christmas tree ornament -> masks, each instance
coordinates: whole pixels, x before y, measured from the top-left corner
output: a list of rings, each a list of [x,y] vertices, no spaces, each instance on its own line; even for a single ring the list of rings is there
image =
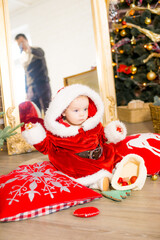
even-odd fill
[[[131,5],[130,3],[130,8],[135,8],[136,6],[133,2]]]
[[[132,74],[131,79],[134,79],[134,76]]]
[[[152,49],[153,48],[151,43],[150,42],[147,46],[147,50],[151,51]]]
[[[144,87],[147,85],[145,81],[142,85]]]
[[[149,70],[151,71],[147,73],[147,78],[149,81],[153,81],[157,76],[156,73],[151,70]]]
[[[115,51],[115,49],[112,49],[113,54]]]
[[[124,0],[120,0],[120,3],[124,3]]]
[[[126,25],[126,21],[123,20],[122,23],[122,25]]]
[[[159,178],[158,177],[155,173],[154,176],[153,174],[151,178],[154,182],[155,181]]]
[[[122,54],[124,53],[124,50],[120,49],[122,50],[119,50],[119,53]]]
[[[146,17],[145,21],[145,25],[146,23],[147,25],[151,24],[151,19],[147,17]]]
[[[131,43],[133,45],[137,44],[136,43],[136,40],[134,36],[132,36]]]
[[[120,34],[122,37],[126,36],[126,31],[124,29],[120,31]]]
[[[120,64],[118,69],[117,70],[118,72],[122,72],[126,74],[131,74],[131,66],[128,66],[124,64]]]
[[[147,48],[147,44],[146,45],[145,43],[144,48]]]
[[[119,33],[119,29],[117,28],[114,30],[115,34],[118,34]]]
[[[131,184],[135,183],[136,179],[137,181],[137,176],[133,176],[130,178],[130,182]]]
[[[134,74],[136,74],[137,70],[137,66],[136,68],[135,65],[132,65],[131,69],[131,73]]]
[[[121,17],[120,19],[117,20],[121,23],[122,21]]]
[[[113,68],[114,67],[118,64],[114,62],[112,64]]]
[[[111,45],[114,45],[114,40],[112,36],[111,35],[110,40]]]
[[[133,9],[131,9],[129,13],[130,16],[133,16],[135,14],[135,10]]]
[[[115,74],[115,78],[118,78],[117,74],[116,76]]]

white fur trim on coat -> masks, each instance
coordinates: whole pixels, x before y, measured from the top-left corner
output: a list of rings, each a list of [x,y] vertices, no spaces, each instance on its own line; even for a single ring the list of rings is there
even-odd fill
[[[85,177],[77,178],[79,179],[72,178],[73,180],[85,186],[89,186],[95,183],[99,180],[105,177],[108,177],[111,181],[112,176],[113,175],[109,172],[103,169],[101,169],[101,170],[91,175],[89,175]]]
[[[85,131],[90,130],[96,127],[102,120],[104,109],[103,103],[99,95],[95,91],[88,87],[84,85],[78,84],[75,84],[68,86],[63,89],[59,92],[58,92],[53,100],[50,104],[45,117],[44,122],[46,129],[50,131],[53,134],[62,137],[68,137],[77,135],[79,132],[79,128],[78,126],[74,126],[66,127],[55,120],[64,112],[64,111],[74,99],[81,95],[83,95],[89,97],[94,103],[97,109],[97,110],[96,114],[92,117],[86,120],[82,126],[82,127]]]
[[[123,140],[123,138],[124,140],[127,134],[127,131],[125,125],[121,122],[117,120],[118,121],[113,121],[111,122],[106,126],[104,130],[106,138],[108,139],[108,141],[116,144],[118,142]],[[117,131],[118,126],[120,129],[121,127],[122,132]]]
[[[143,187],[146,180],[147,174],[147,170],[145,166],[144,161],[142,157],[136,154],[128,154],[116,165],[115,174],[114,172],[113,177],[111,183],[112,187],[117,190],[127,190],[131,189],[136,190],[141,190]],[[137,170],[138,174],[137,179],[134,183],[126,186],[121,186],[118,182],[119,177],[123,177],[121,175],[123,171],[123,168],[126,167],[127,163],[128,163],[131,162],[132,164],[137,163],[137,166],[139,166]],[[129,173],[129,169],[127,169],[128,175]],[[131,166],[133,170],[133,165],[131,165]]]
[[[27,142],[31,145],[37,144],[44,140],[46,137],[46,133],[44,129],[40,123],[36,123],[34,127],[28,130],[23,131],[22,134],[22,135]]]

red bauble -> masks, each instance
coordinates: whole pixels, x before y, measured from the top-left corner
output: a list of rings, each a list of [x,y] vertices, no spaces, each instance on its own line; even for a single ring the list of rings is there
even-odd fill
[[[126,182],[122,182],[122,186],[127,186],[129,184]]]
[[[123,182],[123,178],[120,177],[118,180],[118,182],[119,184]]]
[[[131,184],[135,183],[136,179],[137,181],[137,176],[132,176],[130,179]]]

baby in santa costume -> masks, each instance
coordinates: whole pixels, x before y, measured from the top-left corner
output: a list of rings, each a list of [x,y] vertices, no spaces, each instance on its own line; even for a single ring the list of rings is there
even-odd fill
[[[45,130],[40,123],[34,124],[32,128],[27,129],[22,133],[25,139],[39,151],[44,154],[48,154],[49,159],[57,171],[60,171],[67,175],[79,183],[88,187],[105,191],[108,189],[109,181],[112,177],[112,172],[117,162],[121,161],[122,157],[117,151],[114,146],[115,143],[122,140],[126,137],[126,129],[123,123],[116,121],[110,123],[104,128],[101,122],[102,120],[104,110],[103,103],[99,95],[95,91],[88,87],[80,84],[73,84],[62,89],[58,92],[53,100],[50,104],[44,119]],[[108,140],[111,143],[107,143]]]

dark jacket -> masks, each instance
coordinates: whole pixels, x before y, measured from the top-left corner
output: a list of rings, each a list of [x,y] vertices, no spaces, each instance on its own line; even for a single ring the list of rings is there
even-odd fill
[[[36,88],[41,84],[46,83],[44,82],[49,82],[48,71],[44,54],[44,51],[40,48],[35,48],[31,47],[31,52],[33,55],[32,59],[28,66],[27,66],[25,70],[26,76],[26,91],[30,85],[27,84],[27,77],[29,77],[33,80],[31,85],[33,85],[35,89]]]

